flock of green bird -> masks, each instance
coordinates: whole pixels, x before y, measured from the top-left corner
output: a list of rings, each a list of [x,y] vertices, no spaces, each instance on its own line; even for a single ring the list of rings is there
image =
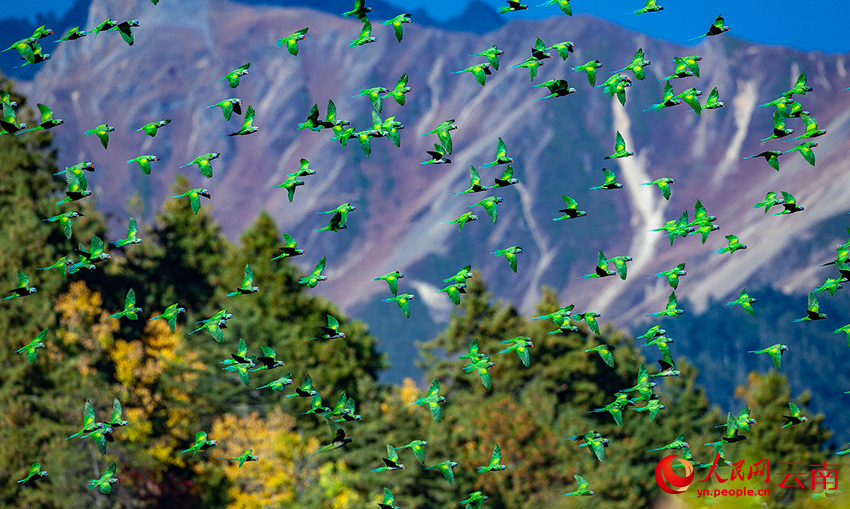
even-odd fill
[[[371,139],[386,137],[399,147],[402,124],[392,116],[382,120],[382,99],[391,98],[402,107],[410,90],[406,72],[391,90],[380,86],[361,89],[354,97],[367,97],[372,105],[372,127],[358,132],[347,120],[338,120],[335,103],[329,99],[324,121],[315,103],[297,130],[330,130],[343,147],[354,137],[367,157],[371,152]],[[679,376],[669,345],[674,342],[660,325],[653,325],[640,337],[646,346],[656,346],[660,352],[659,371],[651,375],[645,364],[638,367],[635,385],[618,391],[611,402],[588,413],[608,412],[620,427],[626,410],[648,413],[651,422],[664,407],[652,378]],[[763,157],[772,169],[779,170],[778,158],[795,150],[814,166],[813,139],[826,133],[793,96],[813,91],[802,72],[793,87],[762,107],[773,107],[773,133],[762,140],[763,144],[795,133],[785,124],[796,117],[804,122],[805,132],[790,140],[806,140],[789,150],[767,150],[744,159]],[[314,454],[340,449],[353,440],[341,425],[363,419],[355,410],[356,402],[342,391],[333,407],[325,406],[308,373],[288,397],[310,398],[311,408],[301,414],[321,416],[331,429],[331,440]],[[725,107],[715,86],[703,104],[698,99],[703,92],[693,87],[674,94],[672,80],[699,77],[700,55],[676,57],[674,72],[665,78],[661,101],[645,109],[649,112],[686,103],[695,113]],[[596,59],[570,69],[586,74],[589,83],[626,105],[626,89],[634,83],[622,73],[630,72],[637,81],[645,80],[649,61],[640,47],[630,63],[596,86],[597,70],[604,66]],[[517,184],[505,142],[499,137],[494,160],[470,169],[470,187],[454,195],[484,192]],[[249,374],[286,366],[270,346],[260,346],[261,354],[248,355],[248,345],[240,338],[236,351],[221,363],[225,372],[236,373],[243,384],[250,385]],[[122,405],[115,397],[109,422],[97,422],[93,402],[85,401],[82,428],[68,438],[91,438],[103,455],[115,429],[131,424],[122,418]],[[720,227],[697,199],[692,222],[687,211],[654,231],[664,231],[672,245],[677,238],[699,233],[703,244]],[[417,439],[398,447],[387,444],[387,455],[373,473],[405,469],[397,451],[409,448],[425,470],[438,470],[451,485],[458,463],[449,459],[426,466],[424,440]],[[57,269],[63,278],[112,258],[101,238],[94,234],[88,248],[80,241],[77,261],[66,255],[39,271]],[[827,289],[832,296],[850,276],[850,240],[837,248],[834,264],[840,273],[810,293],[806,316],[794,321],[812,321],[827,318],[820,310],[816,294]],[[34,128],[18,122],[10,95],[2,93],[1,135],[51,129],[63,124],[45,104],[37,104],[42,119]],[[723,446],[744,440],[752,425],[757,423],[746,405],[737,416],[729,412],[720,440],[707,444],[728,465]],[[573,304],[534,319],[551,321],[555,329],[548,334],[564,334],[579,330],[573,323],[584,322],[592,333],[600,335],[597,312],[573,313]],[[55,174],[64,176],[68,186],[57,206],[76,202],[92,195],[85,173],[95,171],[94,163],[83,161]],[[556,54],[566,61],[576,46],[569,40],[548,46],[538,37],[527,60],[510,68],[527,68],[532,82],[544,61]],[[133,29],[140,26],[139,20],[105,20],[90,31],[73,28],[56,42],[72,41],[102,32],[117,31],[128,45],[134,45]],[[38,41],[54,33],[43,26],[5,49],[18,51],[27,66],[51,59]],[[492,388],[489,371],[494,365],[489,355],[480,351],[477,338],[459,358],[467,361],[460,369],[477,375],[486,389]],[[449,164],[453,146],[450,132],[458,127],[451,118],[425,134],[438,136],[426,164]],[[665,278],[672,289],[664,310],[645,316],[674,318],[682,314],[676,294],[681,278],[687,275],[684,262],[655,275]],[[627,263],[633,259],[625,255],[608,258],[600,249],[595,269],[582,278],[627,277]],[[455,73],[471,72],[481,87],[499,66],[501,51],[495,45],[475,55],[487,60]],[[373,278],[387,282],[391,296],[382,300],[396,303],[408,319],[414,294],[397,292],[403,273],[396,271]],[[804,211],[788,191],[766,193],[765,200],[752,206],[768,212],[774,205],[782,208],[774,216]],[[351,48],[375,42],[365,0],[355,0],[354,8],[341,16],[353,16],[363,23],[361,34],[349,44]],[[223,330],[233,315],[226,308],[196,324],[200,326],[188,334],[205,331],[218,343],[225,342]],[[453,304],[459,305],[468,278],[474,277],[469,264],[442,281],[448,285],[436,292],[445,292]],[[610,440],[593,430],[564,439],[580,443],[602,462]],[[436,423],[442,420],[440,383],[434,378],[426,395],[409,404],[427,407]],[[496,354],[516,353],[523,366],[530,367],[532,342],[528,336],[499,341],[508,346]],[[356,207],[345,203],[319,214],[332,214],[328,225],[316,231],[341,231]],[[299,168],[274,188],[286,188],[291,203],[302,177],[316,174],[307,159],[301,159]],[[697,469],[712,465],[695,460],[682,433],[670,443],[649,451],[676,450]],[[98,479],[89,480],[88,487],[109,494],[119,479],[113,462]],[[540,99],[563,97],[578,92],[562,78],[535,85],[550,92]],[[37,363],[37,350],[46,347],[47,328],[17,351],[31,363]],[[251,264],[246,264],[242,280],[228,298],[258,293]],[[144,310],[137,307],[134,288],[127,292],[124,308],[109,318],[137,320]],[[309,29],[305,27],[275,43],[296,57]],[[182,166],[196,166],[204,178],[213,178],[212,162],[221,155],[214,152],[200,155]],[[17,285],[3,300],[30,296],[37,293],[28,276],[19,270]],[[77,211],[65,211],[43,221],[58,222],[68,240],[73,236],[73,220],[83,215]],[[327,314],[327,324],[313,340],[345,339],[337,318]],[[243,113],[241,99],[233,97],[207,107],[220,108],[226,121]],[[171,198],[187,198],[194,214],[199,212],[202,197],[212,199],[207,188],[194,188]],[[282,392],[295,382],[291,371],[272,381],[265,380],[255,389]],[[291,235],[283,234],[283,245],[272,261],[305,254]],[[299,283],[311,288],[326,279],[324,256]],[[172,332],[185,309],[174,303],[149,320],[165,319]],[[563,196],[564,207],[555,221],[587,216],[572,197]],[[136,220],[130,216],[126,238],[108,242],[118,248],[140,243]],[[255,134],[255,107],[248,105],[241,128],[225,137]],[[182,452],[196,454],[219,444],[199,430],[192,445]],[[748,353],[769,355],[777,371],[788,345],[778,344]],[[392,27],[397,41],[403,42],[403,25],[411,22],[411,15],[404,13],[381,23]],[[475,468],[479,474],[503,471],[500,448],[496,443],[489,464]],[[494,224],[497,220],[498,196],[489,196],[468,207],[482,207]],[[603,159],[618,159],[633,156],[620,132],[615,133],[614,152]],[[505,257],[512,271],[517,272],[521,246],[511,246],[491,254]],[[233,90],[249,72],[249,62],[220,78]],[[585,351],[598,354],[607,365],[613,368],[615,345],[602,344]],[[728,302],[755,316],[754,299],[744,288],[736,300]],[[504,165],[504,169],[491,186],[482,184],[479,169]],[[604,183],[591,189],[613,190],[622,188],[613,171],[603,167]],[[166,119],[146,123],[137,130],[152,138],[172,120]],[[574,475],[578,486],[564,496],[595,495],[584,476]],[[706,32],[694,39],[720,35],[730,29],[719,15]],[[98,137],[106,150],[112,126],[103,124],[84,132]],[[127,161],[149,174],[156,155],[141,155]],[[478,490],[459,502],[467,508],[479,508],[488,497]],[[666,177],[642,184],[657,186],[668,201],[674,179]],[[728,245],[717,252],[732,254],[747,247],[734,235],[726,235]],[[19,484],[30,483],[49,474],[36,462]],[[786,427],[808,421],[790,401]],[[459,230],[479,217],[470,211],[444,224],[457,224]],[[549,0],[540,6],[557,6],[568,16],[573,15],[569,0]],[[236,458],[219,458],[243,464],[261,459],[249,449]],[[395,509],[393,493],[385,487],[380,508]],[[664,10],[653,0],[648,0],[634,15]],[[503,14],[529,8],[519,2],[510,1],[498,11]],[[850,344],[850,324],[833,331],[846,333]],[[850,454],[849,448],[836,454]]]

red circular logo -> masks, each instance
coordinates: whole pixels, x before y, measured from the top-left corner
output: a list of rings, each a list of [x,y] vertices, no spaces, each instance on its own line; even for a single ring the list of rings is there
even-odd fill
[[[655,470],[655,476],[657,484],[664,492],[671,494],[678,494],[687,490],[693,481],[695,473],[692,465],[689,461],[682,459],[677,455],[669,455],[661,460],[658,464]],[[684,468],[685,472],[685,476],[680,476],[674,472],[672,463],[675,458]]]

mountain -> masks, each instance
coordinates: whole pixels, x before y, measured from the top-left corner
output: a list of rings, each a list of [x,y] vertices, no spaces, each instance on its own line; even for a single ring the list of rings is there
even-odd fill
[[[308,251],[298,262],[305,271],[326,255],[328,280],[314,290],[368,323],[395,366],[389,378],[398,379],[412,370],[413,339],[428,339],[454,308],[439,290],[441,280],[470,263],[497,297],[514,303],[528,315],[545,285],[556,287],[565,303],[576,303],[576,312],[600,311],[602,320],[637,331],[652,324],[644,315],[663,309],[671,288],[653,274],[686,261],[688,273],[676,291],[686,315],[663,323],[684,321],[736,297],[741,288],[797,296],[797,314],[805,313],[805,294],[834,272],[817,266],[834,258],[834,246],[846,241],[849,174],[843,155],[850,147],[845,133],[850,116],[845,57],[751,44],[725,34],[688,47],[654,40],[590,16],[556,17],[540,21],[515,20],[484,35],[406,24],[403,43],[397,43],[390,28],[374,23],[375,43],[351,49],[346,44],[360,33],[358,21],[305,8],[284,8],[218,0],[162,1],[156,8],[147,0],[130,0],[119,5],[93,0],[86,27],[108,17],[140,20],[133,48],[111,33],[59,45],[32,81],[18,84],[32,101],[48,104],[66,124],[55,130],[61,165],[91,159],[99,169],[91,178],[99,208],[111,215],[114,236],[126,222],[125,204],[136,190],[146,202],[145,218],[160,207],[177,172],[189,175],[193,186],[210,188],[212,201],[204,201],[232,239],[264,209]],[[384,116],[394,115],[405,124],[400,149],[379,138],[369,158],[352,142],[344,149],[327,134],[295,130],[315,102],[323,114],[329,98],[335,101],[340,117],[363,129],[370,124],[370,101],[354,96],[360,89],[379,85],[391,88],[402,73],[409,73],[411,90],[404,107],[384,99]],[[802,70],[815,91],[797,98],[830,134],[817,139],[817,165],[811,168],[796,152],[782,156],[778,173],[759,159],[741,159],[767,149],[790,149],[796,143],[758,141],[772,132],[771,109],[759,107],[789,88]],[[661,78],[673,72],[673,56],[701,55],[701,77],[672,81],[677,92],[694,85],[707,94],[715,85],[727,107],[697,114],[684,105],[653,112],[642,111],[661,99]],[[605,63],[597,82],[628,63],[639,47],[651,61],[645,81],[633,80],[625,108],[569,68],[595,58]],[[451,196],[469,186],[469,168],[494,160],[497,137],[504,138],[520,185],[475,195]],[[721,227],[702,245],[695,235],[670,245],[662,232],[650,232],[688,210],[691,218],[698,198]],[[524,60],[537,36],[550,44],[568,39],[577,44],[569,60],[547,59],[533,82],[525,70],[507,68]],[[219,110],[204,107],[235,95],[256,108],[259,132],[248,137],[222,138],[240,127],[241,116],[226,123]],[[457,120],[451,165],[422,166],[436,137],[420,135],[450,117]],[[461,231],[446,223],[489,194],[503,197],[496,225],[484,216]],[[481,88],[469,73],[453,74],[480,61],[470,55],[494,44],[504,51],[502,65]],[[631,255],[628,279],[580,280],[594,268],[598,249],[609,256]],[[768,191],[791,191],[806,210],[789,216],[766,215],[752,208]],[[399,290],[417,294],[407,321],[387,298],[386,285],[371,278],[398,269],[406,273]],[[317,170],[289,203],[283,190],[270,188],[296,169],[303,157]],[[346,231],[316,232],[328,219],[315,214],[344,202],[356,204]],[[579,92],[564,98],[534,101],[546,92],[531,86],[556,78],[567,79]],[[277,39],[305,26],[311,27],[297,58],[274,46]],[[211,180],[183,164],[206,152],[220,152]],[[554,223],[563,194],[574,197],[588,216]],[[806,387],[812,387],[840,365],[833,355],[821,373],[787,373]],[[516,275],[491,251],[514,245],[523,247]],[[108,151],[82,131],[103,123],[115,126]],[[602,167],[614,169],[625,188],[612,191],[587,190],[602,181]],[[219,78],[248,61],[252,67],[236,90],[229,89]],[[160,156],[149,177],[125,161],[142,153]],[[621,132],[633,157],[608,162],[616,131]],[[669,202],[644,182],[661,177],[676,178]],[[163,117],[174,120],[153,139],[133,131]],[[730,255],[715,254],[734,233],[750,248]],[[848,320],[837,315],[826,323],[808,323],[800,328],[834,329]],[[481,178],[490,183],[502,168],[482,168]],[[802,121],[791,118],[788,125],[802,132]]]

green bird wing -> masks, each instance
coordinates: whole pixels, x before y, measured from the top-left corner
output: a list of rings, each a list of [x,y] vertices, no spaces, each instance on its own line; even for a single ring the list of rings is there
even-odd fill
[[[107,442],[102,428],[86,435],[91,437],[94,441],[98,449],[101,454],[106,454]]]
[[[627,265],[625,259],[622,257],[616,257],[611,260],[614,264],[617,271],[619,277],[623,280],[625,280],[627,276]]]
[[[678,303],[677,302],[677,298],[674,290],[668,297],[668,299],[665,311],[671,312],[675,312],[677,308]]]
[[[488,466],[491,468],[498,467],[501,461],[502,455],[499,447],[497,443],[495,446],[491,456],[491,458]]]
[[[780,371],[781,359],[781,350],[776,347],[770,347],[767,351],[771,358],[776,369]]]
[[[453,471],[452,462],[446,462],[438,468],[442,473],[444,477],[449,483],[451,485],[453,485],[454,476]]]
[[[498,138],[496,153],[498,160],[503,159],[507,157],[506,145],[501,137]]]
[[[588,446],[596,457],[600,462],[604,461],[605,457],[605,451],[604,442],[601,440],[593,439],[588,442]]]
[[[602,170],[604,175],[604,179],[603,186],[606,185],[614,184],[616,181],[616,176],[613,171],[606,169],[608,168],[603,168]]]
[[[200,195],[197,190],[190,190],[187,195],[189,198],[190,204],[191,210],[192,208],[193,213],[198,214],[200,207]]]
[[[790,407],[792,417],[798,418],[801,416],[801,412],[797,405],[791,402],[789,402],[789,409]]]
[[[37,107],[41,114],[41,122],[42,124],[50,122],[53,118],[53,113],[51,109],[45,105],[38,103]],[[816,122],[815,125],[816,128]]]
[[[84,407],[83,418],[83,429],[90,429],[95,423],[95,413],[92,402],[87,399]]]
[[[135,310],[136,300],[134,289],[131,288],[126,295],[125,300],[124,306],[125,310],[130,309]]]
[[[388,456],[387,458],[391,461],[397,463],[399,458],[398,454],[394,448],[391,445],[387,444],[387,452]]]
[[[242,281],[239,289],[246,290],[250,290],[253,288],[253,284],[254,274],[252,269],[249,264],[246,264]]]
[[[382,505],[386,505],[392,507],[394,503],[394,496],[392,492],[387,488],[385,486],[384,491],[384,495],[382,503]]]
[[[819,314],[819,303],[813,292],[808,293],[808,311],[815,314]]]
[[[244,117],[243,124],[241,131],[247,131],[251,130],[255,116],[255,111],[252,105],[248,105],[247,109]]]
[[[795,205],[796,203],[796,198],[792,195],[789,193],[785,191],[781,191],[783,198],[784,203],[790,205]]]
[[[311,274],[312,277],[316,277],[321,276],[325,268],[326,262],[326,257],[323,257],[317,264]]]
[[[81,172],[77,173],[66,171],[65,173],[65,177],[67,185],[67,192],[72,193],[79,192],[83,192],[87,190],[87,181],[85,175]]]
[[[623,137],[619,131],[616,132],[615,143],[614,147],[615,149],[615,153],[620,153],[625,152],[626,147],[625,142]]]
[[[123,411],[122,406],[120,402],[116,396],[113,401],[113,408],[111,420],[110,422],[120,422],[122,419],[122,415]]]

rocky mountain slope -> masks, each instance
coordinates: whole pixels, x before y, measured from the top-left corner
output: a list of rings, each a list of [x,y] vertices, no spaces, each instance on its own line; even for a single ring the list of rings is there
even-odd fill
[[[515,303],[523,313],[531,313],[543,284],[557,288],[564,302],[603,314],[600,320],[636,330],[650,324],[643,315],[663,309],[670,289],[655,273],[686,261],[688,272],[677,293],[687,314],[700,314],[714,300],[731,300],[744,287],[804,295],[832,272],[816,267],[834,257],[833,247],[847,240],[850,176],[847,160],[850,103],[845,57],[748,44],[728,34],[687,47],[647,38],[592,17],[578,15],[531,22],[516,20],[484,35],[406,24],[403,43],[397,43],[390,28],[374,23],[375,43],[353,49],[346,46],[361,31],[359,22],[309,9],[252,6],[221,0],[186,0],[153,6],[146,0],[92,1],[87,27],[107,17],[140,19],[133,48],[112,32],[61,45],[32,81],[19,85],[32,101],[49,104],[66,125],[55,131],[62,164],[93,160],[99,169],[91,179],[101,209],[114,215],[115,235],[126,222],[125,204],[136,190],[147,203],[146,222],[161,205],[177,172],[189,175],[193,186],[210,188],[213,202],[203,201],[233,238],[264,209],[308,251],[298,262],[305,271],[326,255],[328,281],[315,289],[356,317],[367,319],[401,376],[411,367],[412,340],[429,335],[454,309],[443,294],[434,293],[443,278],[470,263],[487,282],[494,296]],[[409,74],[412,90],[404,107],[385,99],[383,113],[405,123],[400,149],[376,139],[369,158],[353,143],[343,148],[327,134],[295,130],[313,104],[335,100],[340,116],[363,130],[370,124],[370,101],[354,95],[362,88],[394,85],[401,73]],[[798,99],[830,134],[818,138],[817,165],[811,168],[796,152],[782,156],[778,173],[759,159],[741,159],[767,149],[789,149],[795,145],[773,140],[763,147],[759,140],[772,133],[771,109],[758,106],[789,88],[802,70],[815,90]],[[489,194],[451,195],[468,187],[469,167],[493,160],[498,136],[504,139],[520,184],[491,193],[503,197],[496,225],[478,208],[481,219],[460,230],[446,223]],[[701,55],[701,77],[672,81],[676,92],[695,85],[706,94],[716,85],[728,107],[697,114],[684,105],[653,112],[642,111],[661,99],[661,78],[673,72],[673,56]],[[639,46],[651,61],[645,81],[633,80],[625,108],[569,68],[595,58],[603,61],[599,82],[628,63]],[[703,246],[695,235],[670,245],[662,233],[649,231],[689,210],[699,198],[720,226]],[[575,41],[577,51],[566,61],[547,59],[534,82],[524,69],[508,69],[527,57],[536,36],[548,43]],[[234,95],[256,108],[259,132],[248,137],[222,138],[240,127],[241,116],[226,123],[219,110],[204,108]],[[436,139],[418,136],[450,117],[457,120],[451,165],[421,166]],[[372,277],[397,269],[407,274],[400,287],[417,295],[410,320],[404,320],[392,303],[382,303],[387,286]],[[581,280],[579,276],[593,271],[597,249],[609,256],[632,255],[628,279]],[[504,51],[502,65],[481,88],[469,74],[452,74],[481,60],[469,56],[494,44]],[[769,191],[789,190],[807,210],[790,216],[765,215],[751,207]],[[317,171],[288,203],[284,191],[267,186],[281,183],[303,156]],[[346,231],[316,232],[326,218],[315,214],[346,201],[357,205]],[[536,101],[546,91],[532,86],[560,77],[579,90],[569,97]],[[305,26],[311,27],[297,58],[274,46],[277,39]],[[206,152],[220,152],[211,180],[183,164]],[[554,223],[563,195],[573,196],[588,216]],[[516,275],[491,251],[513,245],[523,247]],[[102,123],[116,126],[107,151],[83,131]],[[614,170],[625,187],[612,191],[587,190],[602,181],[602,167]],[[247,61],[251,72],[234,91],[218,79]],[[750,248],[730,256],[716,254],[727,234],[736,234]],[[607,162],[618,129],[636,156]],[[125,161],[142,153],[160,156],[149,177]],[[133,131],[146,123],[166,117],[174,120],[153,139]],[[670,201],[644,182],[662,177],[676,178]],[[502,169],[482,168],[481,177],[489,183]],[[793,118],[788,125],[802,132],[802,121]],[[844,325],[845,315],[822,327]]]

